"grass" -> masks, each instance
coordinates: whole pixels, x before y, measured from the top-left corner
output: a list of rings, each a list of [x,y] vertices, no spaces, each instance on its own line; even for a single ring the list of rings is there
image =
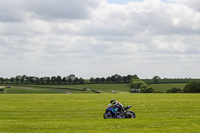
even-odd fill
[[[12,85],[11,88],[6,88],[7,93],[10,94],[46,94],[61,93],[59,94],[68,93],[95,93],[91,91],[94,90],[104,93],[110,93],[113,91],[115,91],[117,93],[127,93],[130,91],[129,84],[84,84],[80,85]],[[171,89],[175,87],[182,89],[184,88],[184,86],[188,83],[169,83],[165,84],[150,84],[150,86],[160,91],[165,92],[169,89]],[[90,90],[85,92],[83,91],[72,90],[66,89],[62,89],[64,88],[70,88],[79,89],[83,90],[85,88]]]
[[[94,90],[104,93],[110,93],[113,91],[115,91],[117,93],[125,92],[129,92],[130,90],[129,84],[82,84],[80,85],[12,85],[11,88],[6,88],[7,93],[10,94],[43,94],[62,93],[95,93],[90,90]],[[184,87],[187,83],[165,83],[160,84],[150,84],[150,86],[160,91],[165,92],[169,89],[171,89],[175,87],[182,89],[184,88]],[[89,91],[83,92],[85,91],[78,91],[74,90],[64,89],[62,88],[70,88],[79,89],[83,90],[84,88],[89,89]]]
[[[73,133],[77,132],[86,133],[107,133],[120,132],[118,133],[130,132],[145,133],[143,132],[154,133],[184,133],[200,133],[200,105],[199,94],[126,94],[111,94],[105,93],[103,94],[70,94],[72,95],[64,94],[14,94],[0,95],[0,133],[25,133],[23,132],[33,133],[37,132],[42,133],[67,133],[65,132]],[[136,114],[136,119],[119,119],[103,120],[103,114],[109,101],[109,100],[114,98],[126,105],[133,105],[132,109]]]
[[[171,89],[175,87],[179,88],[183,90],[184,86],[188,83],[168,83],[164,84],[151,84],[149,85],[157,90],[161,90],[159,91],[165,92],[169,89]]]
[[[112,91],[121,92],[129,92],[130,90],[129,85],[127,84],[84,84],[80,85],[12,85],[11,88],[6,88],[7,93],[10,94],[23,94],[21,93],[30,94],[39,94],[43,93],[44,94],[61,93],[69,93],[67,92],[74,93],[95,93],[91,91],[94,90],[96,90],[100,92],[107,93],[111,93]],[[85,92],[84,91],[80,91],[65,89],[60,89],[62,88],[70,88],[79,89],[83,90],[85,88],[90,90]]]

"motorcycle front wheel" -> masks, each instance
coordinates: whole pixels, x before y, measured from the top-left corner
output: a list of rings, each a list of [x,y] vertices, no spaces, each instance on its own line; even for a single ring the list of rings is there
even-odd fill
[[[132,118],[132,119],[136,118],[136,116],[134,112],[132,111],[128,111],[129,113],[128,118]]]

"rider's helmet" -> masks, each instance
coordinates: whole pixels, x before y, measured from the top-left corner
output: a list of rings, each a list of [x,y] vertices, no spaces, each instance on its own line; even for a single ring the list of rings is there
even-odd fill
[[[116,100],[115,102],[115,99],[114,99],[110,100],[111,105],[112,104],[115,104]]]

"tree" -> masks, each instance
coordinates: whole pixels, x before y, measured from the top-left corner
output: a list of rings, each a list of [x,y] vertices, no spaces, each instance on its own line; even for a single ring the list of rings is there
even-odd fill
[[[147,84],[141,80],[140,79],[136,79],[132,78],[131,81],[130,85],[129,85],[132,92],[132,89],[140,89],[141,91],[139,92],[144,93],[151,93],[156,90],[152,88]]]
[[[74,79],[75,81],[76,76],[74,74],[70,74],[67,78],[69,83],[72,84],[73,84]]]
[[[75,84],[79,84],[79,79],[76,77],[73,82]]]
[[[56,77],[54,76],[52,76],[51,79],[52,84],[55,84],[56,82]]]
[[[20,83],[22,77],[20,76],[16,76],[16,82],[19,83]]]
[[[21,82],[23,85],[26,81],[26,77],[28,76],[24,75],[21,77]]]
[[[26,79],[26,83],[29,84],[30,82],[30,76],[27,76]]]
[[[161,78],[159,76],[155,76],[151,79],[153,79],[154,83],[158,83],[158,82]]]
[[[117,83],[119,81],[118,78],[120,75],[116,74],[112,76],[111,75],[111,79],[112,83]]]
[[[130,84],[130,88],[133,89],[131,88],[137,89],[141,89],[143,87],[144,83],[140,80],[132,80]]]
[[[106,79],[103,77],[99,80],[101,80],[101,83],[105,83]]]
[[[122,76],[118,75],[116,79],[117,79],[117,83],[121,83],[123,80]]]
[[[171,89],[169,89],[165,92],[167,93],[179,93],[183,91],[179,88],[175,87]]]
[[[0,77],[0,83],[3,83],[4,78]]]
[[[57,76],[56,79],[57,84],[59,84],[63,81],[62,80],[61,76]]]
[[[50,77],[45,77],[46,84],[50,84]]]
[[[36,79],[37,78],[33,76],[31,77],[30,78],[30,83],[33,84],[35,83]]]
[[[62,80],[63,84],[66,84],[67,82],[66,76],[65,78],[64,76]]]
[[[79,81],[80,84],[84,84],[85,82],[86,81],[82,78],[80,78]]]
[[[94,78],[92,78],[94,77],[90,78],[90,82],[93,83],[95,82]]]
[[[132,76],[130,77],[134,79],[138,79],[140,78],[136,75],[132,75],[134,76]]]
[[[106,79],[107,83],[111,83],[111,77],[107,77]]]
[[[101,79],[99,78],[95,78],[95,83],[100,83],[101,81]]]
[[[10,82],[13,83],[14,83],[14,79],[15,78],[11,77]]]
[[[200,81],[194,81],[189,83],[188,83],[184,88],[183,92],[188,93],[200,93]]]
[[[36,77],[35,78],[35,83],[38,84],[40,83],[40,78]]]
[[[44,77],[40,77],[42,78],[39,78],[40,84],[44,84],[45,80]]]

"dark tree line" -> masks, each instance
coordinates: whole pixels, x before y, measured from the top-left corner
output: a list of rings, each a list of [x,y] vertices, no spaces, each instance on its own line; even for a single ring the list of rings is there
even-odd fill
[[[25,75],[21,76],[21,75],[14,77],[8,78],[4,78],[0,77],[0,84],[43,84],[56,85],[60,85],[77,84],[83,84],[87,81],[82,78],[79,78],[77,77],[73,74],[70,75],[65,77],[58,76],[46,77],[27,76]],[[89,82],[86,83],[88,83],[94,84],[114,83],[130,83],[131,79],[134,78],[139,79],[137,75],[131,75],[123,76],[116,74],[112,76],[99,78],[90,78]]]
[[[115,75],[107,77],[108,78],[101,77],[103,78],[90,78],[90,83],[93,83],[97,84],[98,82],[98,84],[105,83],[130,83],[132,78],[134,78],[139,79],[137,75],[131,75],[123,76],[116,74]]]
[[[58,76],[46,77],[45,77],[25,76],[27,75],[12,77],[9,79],[8,78],[4,79],[5,78],[0,77],[0,83],[3,84],[3,83],[8,84],[8,83],[15,84],[49,84],[53,85],[58,84],[56,85],[67,84],[81,84],[85,83],[85,80],[81,78],[78,78],[73,74],[70,75],[65,77]]]

